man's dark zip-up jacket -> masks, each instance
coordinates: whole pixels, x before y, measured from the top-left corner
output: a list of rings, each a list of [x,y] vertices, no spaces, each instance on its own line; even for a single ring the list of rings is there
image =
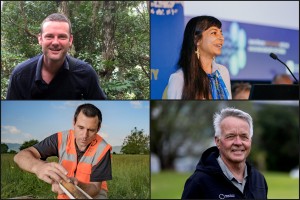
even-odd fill
[[[198,164],[194,173],[188,179],[185,184],[184,189],[182,196],[182,199],[267,199],[268,186],[265,179],[263,175],[259,172],[246,161],[248,174],[246,183],[244,189],[243,193],[225,176],[220,167],[217,161],[219,154],[218,148],[214,146],[206,150],[203,154]]]

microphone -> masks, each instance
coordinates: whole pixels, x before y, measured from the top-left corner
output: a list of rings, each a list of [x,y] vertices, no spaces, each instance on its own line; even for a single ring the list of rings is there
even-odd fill
[[[270,53],[270,57],[274,59],[274,60],[278,60],[280,62],[284,65],[285,65],[288,70],[291,74],[295,80],[298,85],[298,81],[287,65],[278,58],[276,54],[272,53]]]

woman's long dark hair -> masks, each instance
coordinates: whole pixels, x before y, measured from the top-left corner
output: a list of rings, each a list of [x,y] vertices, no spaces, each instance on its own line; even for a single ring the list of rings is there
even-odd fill
[[[206,73],[203,69],[202,65],[195,53],[197,49],[197,43],[202,37],[202,32],[213,26],[221,28],[222,24],[219,20],[214,17],[210,16],[199,16],[191,19],[187,24],[184,32],[184,36],[182,46],[178,63],[179,67],[181,67],[183,71],[184,77],[184,83],[182,95],[182,99],[209,99],[210,91],[209,80]]]

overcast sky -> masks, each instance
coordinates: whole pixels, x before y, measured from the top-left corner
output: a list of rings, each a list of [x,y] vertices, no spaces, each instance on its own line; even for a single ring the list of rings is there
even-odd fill
[[[118,146],[122,145],[124,139],[136,126],[138,130],[143,129],[145,134],[149,135],[149,101],[1,101],[1,143],[22,143],[31,139],[36,139],[40,141],[50,135],[59,131],[67,130],[72,128],[72,122],[75,111],[78,105],[85,103],[91,103],[98,107],[101,110],[103,118],[102,127],[99,133],[107,142],[113,146]]]

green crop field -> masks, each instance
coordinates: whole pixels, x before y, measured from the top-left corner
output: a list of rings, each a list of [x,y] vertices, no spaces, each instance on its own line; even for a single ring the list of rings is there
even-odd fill
[[[190,173],[179,173],[169,171],[151,175],[151,199],[180,199],[181,197],[186,179],[192,174]],[[268,184],[268,199],[299,199],[299,179],[294,179],[289,177],[288,173],[274,172],[265,172],[264,175]]]
[[[145,199],[150,198],[150,180],[149,155],[112,155],[112,170],[113,180],[109,181],[108,180],[109,198],[114,199]],[[51,191],[51,186],[48,184],[40,180],[33,174],[20,170],[13,160],[13,154],[1,154],[1,199],[12,198],[22,196],[31,196],[38,199],[55,199],[57,195]],[[55,158],[51,158],[47,160],[53,161],[58,160]]]

